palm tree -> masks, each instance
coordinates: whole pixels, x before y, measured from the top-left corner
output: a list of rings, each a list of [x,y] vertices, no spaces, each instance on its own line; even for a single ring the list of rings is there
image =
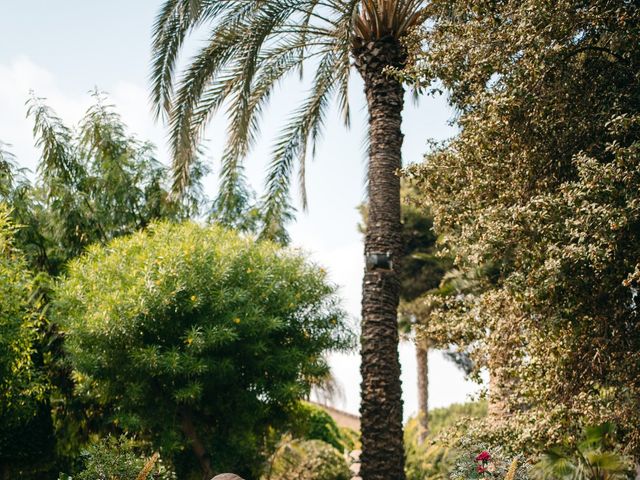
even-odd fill
[[[154,27],[152,78],[153,87],[152,98],[157,114],[169,122],[174,172],[174,186],[178,191],[189,184],[189,169],[204,127],[212,116],[223,106],[228,116],[227,146],[223,155],[218,210],[232,209],[236,199],[244,193],[242,161],[254,142],[260,125],[260,117],[277,83],[293,71],[302,74],[305,65],[314,71],[310,94],[294,112],[277,140],[268,170],[263,209],[264,217],[263,236],[268,237],[278,230],[289,213],[291,179],[297,171],[301,186],[303,209],[307,204],[304,186],[305,160],[308,143],[315,144],[324,123],[327,109],[333,97],[341,108],[345,124],[349,125],[348,82],[353,64],[363,79],[369,114],[369,156],[368,189],[369,215],[365,243],[366,268],[364,273],[362,306],[361,371],[362,476],[366,480],[394,480],[403,478],[402,409],[397,320],[399,282],[395,265],[401,246],[400,217],[400,182],[396,172],[401,166],[401,120],[404,92],[402,84],[384,70],[388,67],[402,68],[407,54],[401,38],[425,19],[424,0],[165,0]],[[190,61],[178,79],[176,75],[177,59],[185,38],[196,29],[209,29],[209,39]]]
[[[544,454],[534,469],[534,478],[541,480],[620,480],[632,478],[632,463],[630,459],[616,451],[615,434],[615,426],[609,422],[601,425],[586,428],[582,440],[574,447],[570,449],[558,447],[552,449]]]

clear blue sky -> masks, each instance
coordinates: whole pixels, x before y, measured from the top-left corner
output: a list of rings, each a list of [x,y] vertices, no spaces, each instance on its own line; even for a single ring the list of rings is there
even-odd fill
[[[25,118],[24,104],[31,88],[38,96],[47,97],[49,103],[68,124],[76,123],[89,103],[87,92],[96,86],[107,92],[133,133],[156,144],[159,158],[167,162],[164,126],[153,123],[148,100],[149,85],[148,78],[151,28],[161,0],[32,0],[28,2],[12,2],[0,0],[0,128],[0,140],[12,145],[11,149],[22,165],[33,169],[38,158],[31,136],[31,125]],[[300,212],[291,230],[294,245],[307,251],[312,258],[325,266],[341,289],[346,307],[356,322],[359,317],[360,287],[362,268],[362,239],[356,228],[359,217],[355,207],[364,200],[365,161],[362,149],[366,119],[360,80],[355,73],[351,90],[353,118],[350,132],[344,129],[335,111],[329,118],[323,141],[319,145],[316,157],[308,167],[309,212]],[[439,140],[452,136],[454,129],[447,123],[452,114],[443,98],[423,98],[418,106],[408,99],[403,126],[405,141],[403,152],[405,163],[420,161],[428,138]],[[260,192],[273,137],[304,92],[304,87],[295,79],[288,79],[281,85],[264,117],[263,138],[247,160],[248,176],[255,189]],[[430,354],[430,401],[433,408],[463,401],[477,388],[464,380],[462,375],[437,352]],[[336,405],[357,413],[359,401],[358,356],[332,357],[332,365],[347,397]],[[405,408],[405,417],[416,411],[415,363],[412,344],[401,346]],[[214,169],[224,140],[225,118],[215,118],[207,133],[208,156]],[[217,182],[214,176],[206,180],[207,191],[214,195]]]

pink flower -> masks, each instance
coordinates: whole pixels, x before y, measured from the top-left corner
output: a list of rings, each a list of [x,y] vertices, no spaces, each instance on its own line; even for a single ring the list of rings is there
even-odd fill
[[[486,467],[485,469],[482,465],[478,465],[477,468],[477,472],[482,474],[486,472]]]
[[[481,462],[488,462],[490,459],[491,461],[491,455],[486,451],[482,451],[475,459],[476,461]]]

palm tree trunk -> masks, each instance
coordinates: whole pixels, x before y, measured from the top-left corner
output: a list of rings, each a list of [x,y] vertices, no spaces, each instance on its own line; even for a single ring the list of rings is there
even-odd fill
[[[400,182],[398,171],[401,167],[401,149],[403,138],[401,131],[401,115],[403,107],[403,88],[400,83],[383,72],[385,66],[401,66],[404,60],[403,49],[397,40],[389,37],[358,45],[353,51],[357,67],[364,81],[369,113],[369,135],[370,143],[368,181],[368,220],[366,228],[365,249],[366,264],[363,282],[361,351],[361,432],[362,438],[361,475],[364,480],[401,480],[405,479],[402,422],[402,404],[398,342],[397,311],[399,299],[399,281],[395,269],[401,248],[400,231]]]
[[[419,444],[422,444],[426,438],[429,432],[428,388],[428,347],[417,342],[416,349],[418,396],[418,415],[419,425],[418,440]]]

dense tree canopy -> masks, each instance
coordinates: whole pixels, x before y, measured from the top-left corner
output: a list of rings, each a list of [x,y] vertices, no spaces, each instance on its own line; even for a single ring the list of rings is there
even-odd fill
[[[175,201],[169,194],[166,167],[156,160],[153,145],[134,138],[103,93],[96,91],[92,94],[93,102],[76,127],[70,129],[43,100],[33,96],[27,102],[29,119],[33,122],[34,142],[41,153],[34,179],[10,152],[12,146],[0,143],[0,201],[8,206],[6,212],[15,227],[12,231],[12,242],[23,254],[26,272],[37,281],[30,292],[25,288],[22,295],[28,294],[39,301],[37,331],[32,332],[39,342],[23,344],[15,337],[20,331],[7,332],[3,339],[26,347],[20,354],[33,358],[42,377],[46,378],[51,388],[43,402],[38,403],[38,414],[25,418],[14,415],[11,430],[6,424],[0,433],[1,441],[26,458],[30,469],[44,476],[43,469],[66,469],[94,428],[91,423],[100,414],[70,396],[74,383],[62,349],[63,338],[57,331],[58,327],[44,315],[48,307],[50,275],[55,277],[63,272],[67,261],[82,253],[91,243],[104,243],[143,228],[155,219],[180,220],[196,214],[203,205],[204,198],[198,181],[202,173],[198,161],[194,166],[193,182],[182,202]],[[15,298],[8,295],[0,298],[1,308],[9,308]],[[54,435],[57,454],[56,465],[52,464],[50,456]],[[18,458],[5,464],[7,468],[19,466]],[[20,475],[26,478],[27,472],[20,469]]]
[[[452,104],[459,110],[460,135],[428,155],[423,164],[411,170],[435,216],[436,225],[457,257],[457,263],[471,273],[491,264],[491,275],[484,273],[478,293],[445,301],[431,298],[439,307],[440,320],[428,334],[462,342],[500,380],[516,442],[530,447],[559,439],[560,432],[577,431],[581,422],[597,423],[608,419],[618,423],[626,448],[640,458],[640,382],[640,326],[636,301],[640,250],[640,156],[640,11],[634,1],[608,0],[589,2],[558,1],[486,2],[442,0],[430,3],[433,26],[425,35],[427,52],[420,62],[427,78],[438,77],[450,91]]]
[[[312,383],[329,370],[322,354],[331,349],[347,349],[352,340],[344,322],[344,315],[323,270],[307,263],[303,257],[266,242],[258,243],[218,227],[203,228],[194,224],[158,224],[143,233],[112,241],[106,248],[93,245],[83,257],[70,263],[68,276],[58,288],[55,319],[62,324],[66,337],[66,348],[75,370],[78,394],[86,396],[105,407],[106,421],[123,429],[144,433],[174,456],[179,473],[194,468],[192,459],[198,458],[203,473],[230,470],[255,475],[258,470],[266,429],[284,419],[287,410],[308,393]],[[193,454],[183,448],[191,443]]]
[[[0,297],[3,301],[0,305],[0,327],[2,331],[0,338],[0,412],[4,415],[7,411],[21,417],[20,410],[25,409],[28,416],[30,412],[28,400],[33,397],[30,393],[37,393],[38,388],[34,388],[34,370],[31,356],[37,330],[37,314],[32,297],[35,293],[34,280],[21,253],[16,250],[13,244],[13,234],[15,229],[9,221],[8,210],[4,204],[0,204]]]
[[[49,461],[53,443],[51,436],[51,421],[48,417],[46,398],[49,389],[47,379],[42,370],[40,361],[36,356],[38,343],[40,339],[39,327],[42,322],[39,292],[37,282],[21,252],[14,245],[13,238],[16,228],[9,220],[9,211],[5,204],[0,201],[0,457],[1,473],[8,476],[11,472],[9,465],[24,466],[31,465],[33,455],[40,455],[41,462]]]

